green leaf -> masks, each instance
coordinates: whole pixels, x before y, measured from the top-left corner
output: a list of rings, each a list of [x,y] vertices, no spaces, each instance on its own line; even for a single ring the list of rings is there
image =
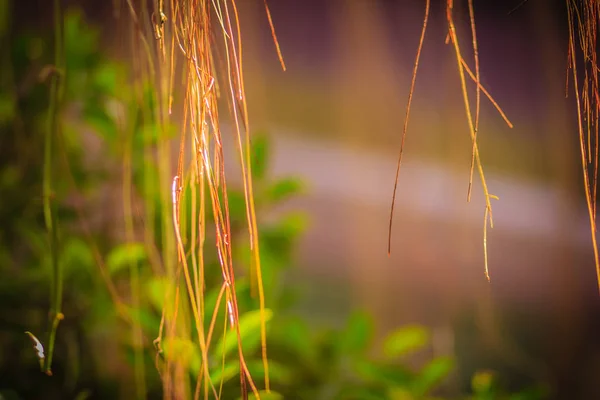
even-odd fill
[[[385,385],[408,387],[408,386],[414,379],[414,373],[407,369],[401,366],[393,365],[378,364],[371,361],[358,359],[353,362],[354,369],[357,375],[362,379],[369,382]]]
[[[301,235],[306,229],[308,225],[308,221],[305,213],[301,212],[292,212],[281,218],[280,222],[276,226],[283,236],[290,238],[295,238]]]
[[[84,112],[84,117],[87,124],[91,126],[96,132],[99,135],[108,143],[112,150],[116,150],[116,140],[118,136],[117,124],[113,118],[103,108],[96,106],[88,106]]]
[[[163,306],[164,306],[165,294],[170,287],[170,283],[168,279],[163,277],[154,277],[146,282],[146,293],[153,307],[157,310],[162,310]]]
[[[141,308],[125,307],[125,311],[130,317],[132,321],[138,322],[145,332],[149,335],[155,336],[158,332],[158,328],[160,324],[160,318],[148,310]]]
[[[15,114],[16,108],[16,102],[13,96],[12,96],[7,93],[0,93],[0,124],[8,123],[12,120]]]
[[[173,338],[165,338],[162,342],[162,346],[165,356],[169,359],[181,365],[185,368],[189,369],[190,373],[196,375],[199,373],[201,365],[201,356],[200,351],[196,345],[190,340],[175,337]]]
[[[294,377],[294,372],[292,368],[288,366],[272,360],[268,360],[269,374],[270,381],[280,384],[292,384]],[[264,371],[264,365],[262,359],[257,360],[249,360],[247,364],[250,374],[255,382],[263,380],[265,376]]]
[[[267,170],[269,162],[269,151],[270,153],[268,137],[263,134],[259,134],[254,136],[251,140],[251,164],[252,174],[253,178],[259,180],[263,179],[266,175]]]
[[[403,387],[393,386],[388,389],[388,399],[393,400],[416,400],[416,399],[410,391]]]
[[[138,128],[139,132],[136,132],[134,137],[135,143],[141,146],[147,146],[157,144],[160,140],[169,139],[175,137],[176,133],[176,127],[172,124],[167,124],[159,125],[151,122],[147,122],[149,123],[141,124]]]
[[[80,392],[79,392],[75,398],[75,400],[86,400],[92,397],[92,393],[90,390],[86,389]]]
[[[546,387],[541,385],[525,389],[517,393],[512,394],[507,398],[510,400],[539,400],[546,399],[550,397],[550,390]]]
[[[285,178],[277,181],[268,188],[266,192],[266,196],[268,201],[272,203],[278,203],[302,192],[304,186],[301,180],[294,178]]]
[[[246,221],[246,202],[245,197],[243,192],[236,190],[231,190],[227,192],[228,200],[229,210],[231,221]]]
[[[422,396],[431,390],[445,378],[450,373],[454,366],[454,361],[448,357],[440,357],[431,361],[423,367],[418,376],[413,387],[416,395]]]
[[[492,391],[494,382],[494,376],[493,372],[489,371],[479,371],[475,373],[471,381],[471,386],[474,393],[479,395],[489,393]]]
[[[0,391],[0,400],[20,400],[22,399],[16,391],[9,389],[3,389],[1,390]]]
[[[426,328],[418,325],[408,325],[397,330],[389,335],[384,342],[383,349],[385,355],[389,358],[396,358],[417,350],[422,349],[429,341],[429,333]]]
[[[269,337],[274,341],[276,341],[289,349],[293,357],[297,357],[306,362],[311,363],[317,358],[318,350],[313,344],[313,336],[304,318],[297,317],[289,317],[285,320],[280,320],[277,324],[272,326]]]
[[[239,319],[239,327],[242,344],[243,347],[246,352],[250,351],[250,347],[255,344],[255,339],[260,332],[261,320],[260,310],[254,310],[244,313]],[[224,355],[226,356],[238,348],[238,337],[235,329],[229,329],[224,338],[222,336],[214,348],[214,357],[218,359]],[[264,309],[265,318],[265,322],[268,322],[272,317],[273,312],[269,309]]]
[[[120,245],[113,249],[108,255],[106,262],[109,273],[114,274],[125,268],[127,268],[133,265],[135,266],[146,259],[146,253],[144,245],[141,243],[130,243],[126,244]]]
[[[83,71],[88,72],[97,62],[99,55],[98,51],[99,33],[98,29],[92,27],[85,23],[82,11],[78,9],[70,9],[65,14],[63,29],[65,61],[70,72],[82,76],[88,74],[82,74]]]
[[[89,269],[93,266],[94,262],[93,256],[90,247],[82,239],[76,238],[72,238],[67,241],[62,254],[62,260],[68,270]]]
[[[371,317],[367,312],[361,311],[357,311],[350,316],[348,323],[339,341],[339,349],[344,353],[355,355],[366,350],[373,334],[373,321]]]
[[[276,392],[272,391],[267,392],[266,390],[260,390],[259,392],[258,390],[260,400],[282,400],[284,397],[280,394]],[[258,399],[254,393],[250,393],[248,397],[249,400],[254,400]],[[239,397],[238,400],[242,399],[242,397]]]
[[[227,382],[235,377],[239,374],[240,368],[239,361],[230,361],[225,363],[225,365],[219,364],[210,375],[211,380],[213,384],[218,384]]]
[[[115,93],[117,89],[117,77],[118,73],[117,64],[107,63],[99,66],[95,72],[94,77],[94,81],[97,90],[103,94],[109,94],[111,95]]]

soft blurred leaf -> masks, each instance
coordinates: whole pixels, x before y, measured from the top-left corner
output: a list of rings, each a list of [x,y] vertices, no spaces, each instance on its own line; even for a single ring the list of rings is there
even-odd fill
[[[146,282],[146,292],[152,306],[157,310],[162,310],[164,304],[165,298],[165,294],[169,287],[170,283],[168,279],[163,277],[153,277]]]
[[[305,214],[300,212],[294,212],[281,217],[279,221],[270,226],[262,228],[260,236],[261,246],[261,253],[269,252],[269,255],[278,261],[276,264],[281,265],[286,265],[290,263],[295,241],[305,230],[307,226],[307,219]]]
[[[374,382],[379,384],[397,386],[402,386],[407,387],[414,378],[414,374],[405,368],[395,365],[387,365],[365,360],[355,360],[353,364],[355,371],[359,377],[368,382]]]
[[[113,275],[123,269],[130,267],[132,265],[136,265],[146,259],[146,253],[144,245],[141,243],[131,243],[120,245],[114,248],[108,255],[106,264],[109,272]]]
[[[70,9],[65,13],[64,24],[64,36],[65,56],[67,64],[78,69],[89,67],[88,61],[89,55],[97,53],[98,41],[99,34],[98,30],[84,23],[83,18],[83,13],[77,9]]]
[[[318,365],[317,359],[319,350],[314,340],[314,336],[310,330],[307,322],[304,318],[296,316],[280,317],[275,325],[275,323],[270,327],[268,340],[279,348],[284,349],[285,353],[292,359],[297,359],[296,367],[300,368],[300,364],[310,366]]]
[[[84,288],[90,288],[96,273],[94,269],[94,260],[92,252],[89,246],[81,238],[70,238],[66,242],[61,254],[60,261],[64,267],[64,273],[65,279],[72,279],[84,290]],[[89,293],[83,297],[88,297]]]
[[[234,378],[238,375],[240,370],[239,361],[232,361],[226,362],[223,366],[220,362],[210,375],[211,381],[215,384],[225,383]]]
[[[242,344],[245,351],[250,351],[249,347],[254,344],[249,339],[256,338],[260,332],[261,320],[260,310],[254,310],[242,314],[239,319],[239,327]],[[214,357],[218,359],[224,354],[227,355],[237,349],[238,343],[238,337],[235,329],[229,329],[224,338],[221,337],[214,347]],[[272,311],[268,309],[264,309],[265,322],[268,322],[272,316]]]
[[[274,391],[267,392],[266,390],[262,390],[258,391],[260,399],[261,400],[282,400],[284,397],[280,394]],[[255,400],[258,398],[254,393],[250,393],[248,396],[248,400]],[[242,398],[240,397],[237,399],[239,400]]]
[[[450,373],[454,366],[454,362],[451,358],[445,357],[440,357],[431,361],[423,367],[417,377],[413,388],[416,394],[420,396],[424,395],[434,388],[438,384]]]
[[[12,120],[15,114],[15,99],[9,94],[5,92],[0,92],[0,124],[6,123]]]
[[[268,360],[269,374],[270,381],[279,384],[292,384],[294,377],[294,372],[293,365],[280,363],[272,360]],[[259,381],[264,380],[264,367],[262,359],[250,360],[247,363],[250,374],[255,381]]]
[[[160,323],[160,318],[148,310],[141,308],[125,307],[124,309],[128,314],[133,321],[139,322],[144,331],[150,335],[154,336],[158,332],[158,328]]]
[[[95,131],[98,134],[110,144],[112,144],[112,149],[114,150],[115,141],[118,136],[117,126],[115,120],[108,114],[106,110],[100,107],[88,106],[84,112],[84,116],[86,123],[90,125]]]
[[[266,191],[266,195],[267,199],[270,203],[277,203],[288,199],[293,196],[298,194],[302,192],[303,186],[302,181],[298,179],[294,178],[286,178],[276,181],[274,184],[270,185]]]
[[[380,388],[374,387],[364,386],[359,383],[353,385],[345,384],[338,395],[337,394],[336,399],[351,400],[389,400],[389,397],[385,395]]]
[[[308,221],[305,213],[301,212],[293,212],[288,214],[281,218],[277,225],[280,230],[282,234],[288,237],[294,238],[302,234],[306,229],[308,225]]]
[[[528,388],[518,393],[512,394],[508,396],[508,400],[539,400],[546,399],[550,397],[550,392],[547,387],[539,386],[535,386],[537,387]]]
[[[407,389],[402,387],[393,386],[388,389],[388,399],[391,400],[416,400],[416,399],[411,392]]]
[[[492,390],[494,382],[494,374],[490,371],[479,371],[475,373],[471,381],[471,386],[474,393],[479,394],[483,394],[488,393]]]
[[[366,350],[372,337],[373,331],[373,321],[371,316],[367,312],[361,311],[357,311],[352,314],[349,319],[346,327],[339,341],[339,347],[342,352],[346,354],[357,354]]]
[[[103,94],[114,94],[117,89],[117,78],[119,71],[116,64],[107,62],[100,65],[96,70],[93,77],[96,90]]]
[[[246,203],[244,193],[240,191],[236,190],[231,190],[227,192],[228,197],[228,201],[230,217],[232,221],[245,221],[246,215]]]
[[[85,241],[79,238],[70,238],[67,242],[64,249],[63,248],[62,259],[66,265],[70,266],[74,266],[87,268],[93,265],[94,261],[92,253],[90,248]]]
[[[251,138],[251,162],[252,176],[256,179],[260,180],[265,178],[269,162],[270,147],[268,137],[264,134],[257,134]]]
[[[191,341],[183,338],[173,337],[175,338],[165,338],[162,342],[162,346],[165,356],[169,359],[181,365],[185,368],[189,368],[190,372],[195,375],[199,373],[201,365],[201,360],[202,360],[200,351],[196,345]]]
[[[21,398],[16,391],[8,389],[4,390],[0,390],[0,400],[21,400]]]
[[[408,325],[401,328],[392,333],[385,339],[383,347],[384,354],[389,358],[396,358],[417,350],[422,349],[429,341],[429,333],[426,328],[418,325]]]
[[[76,397],[75,396],[75,400],[86,400],[92,397],[92,393],[91,391],[86,389],[78,393]]]

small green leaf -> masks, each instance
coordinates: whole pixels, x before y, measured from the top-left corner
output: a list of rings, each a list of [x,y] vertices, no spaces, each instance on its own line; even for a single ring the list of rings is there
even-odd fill
[[[478,371],[473,377],[471,382],[471,386],[474,393],[479,394],[485,394],[491,392],[494,382],[494,374],[490,371]]]
[[[6,123],[10,122],[13,118],[15,114],[16,108],[16,103],[15,99],[11,96],[5,93],[0,93],[0,124]]]
[[[261,319],[260,310],[254,310],[244,313],[239,319],[239,327],[242,343],[244,350],[249,351],[248,347],[252,344],[249,339],[256,338],[260,331]],[[236,349],[238,345],[238,337],[235,329],[229,329],[224,338],[221,337],[214,348],[215,354],[214,353],[215,358],[226,356]],[[265,322],[268,322],[272,316],[272,311],[269,309],[264,309]]]
[[[86,389],[78,393],[76,397],[75,396],[75,400],[86,400],[92,397],[92,393],[90,390]]]
[[[366,350],[373,334],[373,322],[370,314],[363,311],[355,312],[350,316],[347,325],[339,342],[339,348],[343,353],[352,354],[357,354]]]
[[[277,203],[287,199],[302,192],[303,189],[303,185],[301,180],[293,178],[285,178],[277,181],[268,188],[266,195],[269,202],[273,203]]]
[[[214,368],[214,371],[210,374],[210,378],[213,384],[225,383],[232,379],[238,375],[240,369],[239,361],[232,361],[224,363],[226,365],[219,364],[219,366]]]
[[[317,358],[318,350],[315,346],[311,346],[313,342],[313,336],[306,321],[302,318],[298,317],[291,317],[284,321],[280,321],[272,327],[271,336],[278,341],[279,341],[293,353],[294,357],[298,357],[304,361],[311,362]]]
[[[251,400],[255,400],[259,398],[261,399],[259,400],[282,400],[284,397],[280,394],[276,392],[272,391],[267,392],[266,390],[261,390],[257,392],[259,393],[259,397],[258,397],[253,393],[249,394],[248,399]],[[239,397],[238,400],[242,399],[242,397]]]
[[[175,337],[173,338],[165,338],[162,342],[162,346],[165,356],[166,357],[174,362],[178,363],[185,368],[189,368],[190,372],[195,375],[199,373],[201,365],[201,355],[197,346],[190,340]]]
[[[281,384],[292,384],[294,377],[294,370],[290,367],[272,360],[268,360],[269,372],[269,377],[271,382],[275,382]],[[264,379],[264,365],[262,359],[257,360],[249,360],[247,363],[248,369],[254,381],[260,381]]]
[[[403,387],[393,386],[388,389],[388,396],[387,398],[391,400],[416,400],[416,399],[410,391]]]
[[[231,221],[245,221],[246,217],[246,202],[245,197],[243,192],[236,190],[231,190],[227,192],[228,200],[229,210]]]
[[[394,358],[399,357],[422,348],[429,342],[429,333],[424,327],[417,325],[408,325],[397,330],[389,335],[384,342],[383,349],[385,355],[389,358]]]
[[[88,106],[84,113],[85,122],[99,135],[110,144],[114,144],[118,134],[118,129],[115,120],[109,115],[105,109],[97,106]]]
[[[357,375],[362,379],[369,382],[386,385],[407,387],[414,379],[414,373],[404,367],[393,365],[378,364],[367,360],[358,359],[353,362],[354,369]]]
[[[423,367],[418,376],[413,387],[416,394],[422,396],[431,390],[447,376],[454,367],[454,363],[452,359],[447,357],[440,357],[431,361]]]
[[[164,306],[165,294],[169,288],[170,284],[169,279],[162,277],[155,277],[147,281],[146,286],[146,292],[151,304],[155,307],[156,310],[162,310],[163,306]]]
[[[90,247],[81,239],[77,238],[70,238],[67,242],[63,251],[62,260],[69,271],[76,270],[74,271],[83,270],[89,270],[92,265],[93,267],[94,261]]]
[[[268,137],[263,134],[259,134],[254,136],[251,140],[251,163],[252,175],[255,179],[260,180],[265,177],[269,162],[269,144]]]
[[[9,389],[4,389],[0,390],[0,400],[22,400],[22,399],[18,394],[16,391]]]
[[[119,72],[116,64],[108,63],[99,66],[96,70],[94,74],[94,82],[96,86],[96,90],[103,94],[114,94],[117,88],[117,73]]]
[[[308,221],[305,213],[301,212],[292,212],[283,217],[279,223],[278,226],[282,231],[287,236],[291,238],[295,238],[301,235],[306,229],[308,225]]]
[[[131,243],[120,245],[113,249],[108,255],[106,264],[109,272],[113,275],[123,269],[127,268],[133,265],[136,265],[146,259],[146,253],[144,245],[141,243]]]
[[[131,320],[138,322],[145,332],[149,334],[155,336],[158,332],[158,328],[160,324],[160,318],[148,310],[141,308],[125,307],[124,309],[126,313],[130,316]]]

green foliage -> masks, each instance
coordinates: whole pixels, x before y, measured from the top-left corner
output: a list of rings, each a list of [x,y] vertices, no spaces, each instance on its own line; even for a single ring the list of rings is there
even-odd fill
[[[410,352],[421,349],[429,342],[429,334],[427,330],[420,326],[413,325],[411,326],[407,326],[400,329],[391,334],[386,340],[384,344],[384,353],[389,358],[396,358],[404,355]]]
[[[147,259],[146,251],[144,245],[141,243],[126,243],[118,246],[108,253],[106,263],[108,270],[111,274],[115,274],[131,265],[135,265],[136,266]]]
[[[238,325],[243,348],[254,352],[260,343],[260,310],[252,310],[254,311],[249,311],[240,316]],[[220,357],[226,357],[236,351],[238,346],[237,330],[230,329],[223,338],[219,340],[213,349],[213,356],[216,360]],[[272,311],[266,308],[264,312],[267,323],[272,317]]]

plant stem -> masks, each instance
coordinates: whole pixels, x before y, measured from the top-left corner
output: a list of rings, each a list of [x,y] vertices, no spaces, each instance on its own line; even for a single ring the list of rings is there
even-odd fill
[[[43,189],[43,203],[45,223],[49,236],[49,243],[51,256],[52,272],[50,319],[47,346],[47,353],[44,364],[44,372],[52,376],[51,367],[57,330],[60,322],[64,317],[62,313],[62,270],[59,260],[58,245],[57,219],[55,206],[51,201],[53,197],[52,188],[52,162],[53,142],[59,132],[59,122],[60,105],[62,98],[62,82],[64,71],[62,63],[62,20],[60,6],[60,0],[54,0],[55,47],[55,71],[51,76],[48,130],[45,135],[44,152]]]

